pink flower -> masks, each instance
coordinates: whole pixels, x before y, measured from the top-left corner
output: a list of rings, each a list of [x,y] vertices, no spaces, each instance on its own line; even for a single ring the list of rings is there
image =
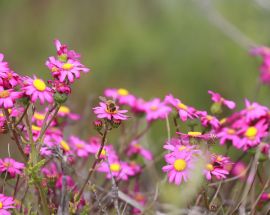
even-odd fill
[[[216,117],[209,115],[208,115],[206,111],[199,111],[197,112],[200,117],[200,119],[202,123],[203,126],[208,127],[206,126],[210,126],[214,129],[218,129],[220,127],[220,123],[218,119]]]
[[[178,111],[179,117],[180,117],[182,121],[186,121],[188,119],[192,119],[197,117],[196,110],[192,107],[190,107],[181,102],[179,99],[172,97],[174,96],[170,94],[166,96],[165,99],[166,104],[169,104],[173,106]]]
[[[21,92],[17,92],[12,89],[4,90],[1,86],[0,89],[0,107],[3,108],[7,109],[10,108],[14,107],[14,104],[17,99],[21,98],[22,94]]]
[[[32,80],[30,77],[26,77],[28,78],[25,78],[23,90],[25,90],[25,94],[29,96],[30,96],[32,102],[35,103],[39,98],[41,106],[46,100],[48,103],[52,103],[54,100],[53,101],[52,90],[48,87],[47,87],[43,80],[35,77]]]
[[[118,157],[116,152],[112,145],[105,145],[102,150],[100,156],[101,159],[103,159],[107,157],[111,159],[117,159]],[[91,152],[92,154],[97,155],[99,151],[100,147],[100,143],[90,143],[91,150],[90,154]]]
[[[75,188],[75,183],[71,176],[67,175],[63,176],[64,175],[59,175],[61,176],[58,176],[55,186],[56,188],[61,189],[62,187],[63,177],[65,177],[67,187],[71,190]]]
[[[106,173],[108,175],[106,176],[109,180],[112,176],[117,180],[122,180],[127,181],[129,177],[135,175],[135,173],[134,169],[129,166],[126,162],[120,161],[117,159],[109,159],[109,162],[103,161],[98,168],[98,171]]]
[[[41,171],[44,175],[46,177],[50,180],[55,180],[58,176],[59,174],[56,163],[52,162],[47,165],[45,166],[47,167],[43,167]]]
[[[133,140],[135,141],[132,141],[130,145],[129,145],[127,150],[126,151],[126,155],[129,156],[140,154],[143,157],[148,160],[152,160],[153,158],[152,153],[148,150],[142,147],[138,142],[139,141]]]
[[[79,120],[80,118],[80,116],[78,114],[72,113],[69,107],[62,105],[59,109],[59,110],[57,114],[58,116],[71,119],[72,120]]]
[[[235,176],[237,176],[241,178],[242,179],[244,179],[246,175],[246,171],[245,173],[247,167],[246,166],[243,162],[238,162],[234,164],[232,168],[231,173]]]
[[[8,63],[2,60],[4,60],[4,54],[0,53],[0,73],[4,73],[9,71],[10,70],[9,67]]]
[[[245,115],[247,122],[251,122],[253,120],[258,119],[264,116],[268,116],[267,115],[269,111],[269,109],[268,108],[257,103],[256,102],[252,103],[246,99],[245,102],[246,107],[245,109],[241,111],[241,114]]]
[[[211,98],[213,102],[222,104],[226,106],[230,109],[234,109],[235,107],[235,102],[228,100],[227,100],[224,98],[219,94],[209,90],[208,93],[213,97]]]
[[[2,173],[6,172],[10,174],[11,177],[15,177],[17,175],[22,173],[22,171],[25,167],[25,165],[23,163],[17,162],[13,159],[11,158],[3,158],[5,159],[0,159],[0,172]]]
[[[106,103],[102,102],[99,103],[100,106],[93,108],[94,112],[97,116],[99,118],[105,118],[109,120],[116,119],[122,120],[126,120],[129,118],[125,115],[123,115],[129,111],[125,110],[119,110],[119,106],[115,106],[115,109],[112,110],[108,107],[107,107]]]
[[[51,70],[53,77],[57,79],[61,82],[65,82],[67,80],[72,83],[74,82],[74,78],[79,79],[80,77],[80,73],[82,72],[86,73],[89,72],[89,69],[87,68],[82,64],[78,61],[72,60],[73,59],[69,59],[65,62],[62,62],[58,60],[53,57],[49,57],[49,58],[46,62],[46,66]]]
[[[55,46],[57,50],[57,54],[60,58],[65,59],[65,58],[67,59],[78,60],[80,58],[80,54],[77,53],[73,50],[68,50],[68,49],[67,45],[63,44],[61,44],[61,42],[57,39],[55,39],[54,42]]]
[[[82,158],[88,157],[88,156],[91,151],[91,146],[84,141],[78,138],[79,137],[72,136],[69,138],[69,142],[73,152],[79,157],[84,157]]]
[[[270,193],[265,192],[263,193],[262,194],[260,198],[261,201],[269,201],[270,199]]]
[[[0,69],[0,85],[4,87],[6,89],[14,88],[16,86],[20,83],[21,79],[21,77],[19,75],[12,71],[11,70],[7,71],[1,71]]]
[[[231,164],[231,162],[229,158],[221,155],[211,155],[210,161],[206,166],[204,172],[205,175],[207,180],[211,180],[213,176],[217,179],[220,180],[226,178],[229,173],[229,172],[226,168],[227,166]]]
[[[15,208],[15,202],[13,198],[11,197],[5,196],[4,194],[0,194],[0,214],[3,215],[11,215],[11,212],[10,214],[9,209]]]
[[[136,97],[129,93],[126,89],[120,88],[118,89],[106,89],[104,93],[105,96],[107,97],[111,97],[115,100],[117,100],[119,104],[123,105],[127,105],[132,106],[134,103],[136,99]]]
[[[187,182],[190,176],[190,172],[191,172],[193,168],[192,159],[192,153],[188,151],[182,151],[182,153],[176,153],[172,155],[174,156],[166,156],[166,161],[168,164],[162,168],[163,172],[167,172],[168,174],[168,179],[170,183],[175,183],[176,185],[180,185],[182,182],[183,181]]]
[[[144,104],[144,109],[146,113],[146,119],[148,122],[159,119],[164,119],[168,116],[171,111],[171,108],[165,105],[165,103],[160,101],[160,99],[156,98],[149,101]]]
[[[236,130],[232,128],[225,127],[223,128],[215,135],[219,138],[220,142],[221,145],[225,144],[228,140],[229,141],[235,146],[239,143],[240,139],[238,135],[237,136],[237,132]]]

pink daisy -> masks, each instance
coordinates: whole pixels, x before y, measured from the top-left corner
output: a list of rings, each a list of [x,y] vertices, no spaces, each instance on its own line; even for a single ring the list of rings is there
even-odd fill
[[[78,114],[74,113],[72,113],[69,107],[62,105],[59,109],[58,113],[56,114],[60,117],[68,118],[72,120],[79,120],[80,118],[80,116]]]
[[[129,93],[126,89],[122,88],[118,88],[120,89],[106,89],[104,93],[105,96],[107,97],[111,97],[115,100],[117,100],[119,104],[124,105],[128,105],[130,106],[135,103],[136,97]]]
[[[168,156],[166,157],[166,161],[168,164],[162,168],[163,172],[167,172],[168,179],[170,183],[175,183],[176,185],[180,185],[182,182],[183,181],[187,182],[190,176],[190,172],[191,172],[193,168],[192,159],[192,153],[188,152],[189,151],[185,151],[181,153],[175,153],[174,156]]]
[[[4,71],[4,73],[9,71],[10,70],[9,67],[8,63],[2,60],[4,60],[4,54],[0,53],[0,73],[3,73]]]
[[[25,167],[25,165],[23,163],[17,162],[13,159],[11,158],[3,158],[5,159],[0,159],[0,171],[1,173],[5,173],[5,172],[9,173],[11,177],[15,177],[17,175],[22,173],[22,171]]]
[[[26,95],[30,96],[32,102],[35,103],[39,98],[41,106],[46,100],[48,103],[52,103],[54,101],[53,99],[52,90],[48,87],[46,85],[43,80],[38,78],[34,76],[34,80],[29,77],[26,78],[25,77],[23,90],[24,90]]]
[[[268,108],[257,103],[256,102],[252,103],[246,99],[245,98],[245,102],[246,108],[245,109],[241,111],[241,115],[242,113],[245,117],[247,121],[247,122],[251,122],[253,120],[258,119],[264,116],[268,116],[267,115],[269,111],[269,109]]]
[[[196,110],[192,107],[190,107],[181,102],[179,99],[175,98],[174,98],[172,94],[170,94],[165,97],[165,102],[168,104],[172,105],[178,111],[179,117],[180,117],[182,121],[186,121],[188,119],[192,119],[197,117]]]
[[[91,151],[91,146],[89,144],[82,140],[77,137],[73,136],[72,135],[69,139],[69,142],[73,152],[79,157],[84,157],[82,158],[88,157],[88,156]]]
[[[111,109],[107,107],[106,103],[102,102],[99,103],[100,106],[93,108],[95,115],[96,113],[97,118],[104,118],[109,120],[116,119],[123,120],[127,120],[129,116],[123,115],[129,111],[126,110],[119,110],[119,106],[115,106],[115,110],[111,110]]]
[[[230,142],[235,146],[239,143],[240,139],[238,135],[236,130],[232,128],[226,127],[222,128],[216,135],[218,139],[219,138],[221,146],[222,145],[223,145],[228,141]]]
[[[66,59],[64,58],[69,59],[78,60],[80,58],[80,54],[77,53],[73,50],[69,50],[67,45],[63,44],[61,44],[61,42],[57,39],[55,39],[54,42],[55,46],[57,50],[57,55],[62,59]]]
[[[208,115],[206,111],[199,111],[197,112],[200,117],[200,119],[202,123],[203,126],[208,127],[206,126],[210,126],[214,129],[218,129],[220,127],[220,123],[218,119],[216,117],[209,115]]]
[[[67,80],[72,83],[74,82],[74,78],[79,79],[80,77],[80,73],[82,72],[86,73],[89,72],[89,69],[84,66],[84,65],[77,61],[71,60],[73,59],[69,59],[65,62],[62,62],[58,60],[53,57],[48,57],[50,58],[46,61],[46,65],[51,71],[53,76],[59,80],[60,82],[64,82]]]
[[[12,89],[6,90],[4,90],[1,86],[0,88],[0,107],[3,108],[7,109],[10,108],[14,107],[14,104],[16,100],[22,97],[22,93],[21,92],[17,92]]]
[[[164,119],[168,116],[171,111],[171,108],[164,104],[166,103],[162,102],[161,102],[159,98],[156,98],[149,101],[144,104],[144,109],[146,113],[146,119],[148,122],[159,119]]]
[[[4,194],[0,194],[0,214],[3,215],[11,215],[10,209],[15,208],[15,202],[13,198],[11,197],[5,196]]]
[[[7,71],[1,71],[0,69],[0,85],[4,87],[6,89],[13,88],[19,84],[21,80],[21,77],[19,75],[12,71],[11,70]]]
[[[153,158],[152,153],[148,150],[141,146],[138,142],[139,141],[133,140],[135,141],[132,141],[130,145],[128,147],[126,151],[126,155],[129,156],[141,154],[140,155],[147,160],[152,160]]]
[[[235,107],[235,102],[228,100],[224,98],[219,94],[212,91],[208,90],[208,93],[213,97],[211,98],[213,102],[225,105],[226,106],[230,109],[234,109]]]

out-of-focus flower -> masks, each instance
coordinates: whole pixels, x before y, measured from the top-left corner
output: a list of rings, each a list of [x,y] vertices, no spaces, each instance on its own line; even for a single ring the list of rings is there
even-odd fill
[[[126,151],[127,156],[130,156],[139,154],[144,158],[148,160],[152,160],[153,158],[152,153],[148,150],[141,146],[138,142],[138,141],[135,140],[131,142],[131,143],[128,147]]]
[[[213,102],[224,105],[230,109],[234,109],[235,107],[235,102],[234,102],[230,100],[228,100],[224,98],[219,94],[209,90],[208,93],[212,96],[211,98]]]
[[[18,162],[11,158],[3,158],[5,159],[0,159],[0,172],[3,173],[8,172],[11,177],[15,177],[17,175],[21,174],[23,169],[25,168],[25,165],[22,163]]]
[[[57,116],[64,117],[66,117],[72,120],[79,120],[80,118],[80,116],[78,114],[74,113],[72,113],[69,107],[62,105],[59,109],[59,110],[57,114]]]
[[[11,197],[5,196],[4,194],[0,194],[0,214],[3,215],[11,215],[10,209],[15,208],[15,202],[13,198]]]
[[[105,118],[109,120],[115,119],[126,120],[129,118],[125,115],[123,115],[129,111],[125,110],[121,110],[120,111],[119,106],[115,105],[113,109],[110,108],[106,103],[102,102],[99,103],[100,106],[93,108],[94,112],[98,118]]]
[[[7,109],[9,108],[13,108],[14,106],[14,102],[15,104],[16,100],[22,97],[22,93],[21,92],[17,92],[12,89],[4,90],[1,86],[0,89],[0,107],[3,108]]]
[[[242,179],[244,179],[247,173],[246,166],[243,162],[239,162],[235,163],[232,167],[231,173],[235,176],[237,176],[241,178]]]
[[[146,119],[149,123],[150,122],[154,120],[160,119],[164,119],[168,116],[171,111],[171,108],[166,105],[165,103],[160,101],[160,99],[156,98],[149,101],[144,104],[144,110],[146,114]]]
[[[127,105],[132,106],[134,103],[136,99],[136,97],[128,92],[127,90],[123,88],[118,88],[120,89],[106,89],[104,93],[105,96],[107,97],[111,97],[115,100],[121,105]]]
[[[200,118],[201,121],[203,126],[208,127],[206,126],[210,126],[214,129],[218,129],[220,127],[220,123],[218,119],[216,117],[209,115],[208,115],[206,111],[198,111],[200,112],[196,112],[199,114]]]
[[[165,102],[168,104],[172,105],[178,111],[179,117],[180,117],[182,121],[186,121],[188,119],[192,119],[197,117],[196,110],[192,107],[188,106],[183,103],[178,99],[173,97],[174,96],[170,94],[165,97]]]
[[[27,77],[24,81],[24,85],[22,89],[24,90],[26,95],[27,95],[31,98],[31,102],[35,103],[38,99],[39,100],[41,105],[45,103],[46,100],[48,103],[52,103],[53,101],[52,90],[48,87],[46,85],[44,81],[43,80],[36,77],[34,77],[34,79]]]
[[[88,157],[88,156],[91,151],[91,146],[89,144],[75,136],[71,136],[69,139],[69,142],[73,152],[79,157],[84,157],[82,158]]]
[[[57,39],[55,39],[54,42],[55,46],[57,50],[57,54],[60,60],[65,61],[69,59],[76,60],[78,60],[80,58],[80,54],[77,53],[73,50],[69,50],[67,45],[65,44],[61,44],[61,42]]]
[[[250,101],[246,99],[245,102],[246,108],[240,112],[242,113],[240,114],[244,115],[248,123],[252,121],[260,118],[267,115],[269,111],[270,110],[266,107],[259,104],[255,102],[251,103]]]

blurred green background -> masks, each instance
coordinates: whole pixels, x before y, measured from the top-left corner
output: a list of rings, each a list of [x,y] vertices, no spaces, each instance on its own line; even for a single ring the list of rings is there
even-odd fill
[[[18,1],[0,0],[0,52],[4,53],[12,68],[18,73],[30,75],[35,74],[43,78],[49,78],[50,74],[44,63],[48,56],[56,54],[53,41],[56,37],[83,55],[82,62],[93,71],[87,75],[83,75],[81,79],[74,84],[73,93],[69,102],[77,112],[82,112],[90,95],[95,96],[101,95],[105,87],[121,87],[126,88],[134,94],[148,99],[157,96],[162,97],[170,92],[181,99],[186,103],[202,109],[210,107],[210,97],[207,93],[208,88],[221,93],[226,97],[238,101],[242,107],[244,97],[253,98],[258,72],[259,61],[249,56],[248,51],[221,30],[215,26],[207,17],[209,13],[200,7],[207,1],[203,0],[150,0],[146,1],[106,0],[22,0]],[[259,0],[217,0],[212,2],[214,9],[246,35],[258,44],[268,44],[270,40],[270,10],[258,4]],[[265,104],[269,103],[268,98],[269,90],[264,86],[258,99]]]

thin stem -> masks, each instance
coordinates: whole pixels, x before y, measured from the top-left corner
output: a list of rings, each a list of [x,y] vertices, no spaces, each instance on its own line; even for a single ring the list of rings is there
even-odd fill
[[[30,103],[28,103],[23,113],[19,119],[15,124],[15,127],[17,127],[22,121],[27,112],[28,109],[30,105]]]

